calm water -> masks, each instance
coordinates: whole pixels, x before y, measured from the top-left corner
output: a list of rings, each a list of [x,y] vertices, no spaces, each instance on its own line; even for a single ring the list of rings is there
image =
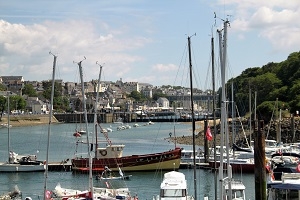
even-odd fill
[[[116,130],[117,124],[103,124],[102,127],[110,127],[115,131],[108,133],[112,143],[119,144],[125,144],[124,155],[152,153],[168,150],[175,146],[164,139],[170,136],[170,133],[174,134],[174,126],[176,136],[191,135],[191,125],[185,124],[161,123],[145,126],[141,122],[139,127],[118,131]],[[38,154],[38,159],[45,160],[46,156],[46,148],[48,127],[45,125],[42,126],[22,127],[12,127],[10,131],[11,142],[10,143],[13,151],[20,154]],[[0,194],[10,191],[16,184],[23,193],[23,198],[30,196],[34,199],[41,198],[43,194],[44,176],[44,172],[27,173],[0,173]],[[74,156],[76,143],[77,139],[73,135],[76,125],[74,124],[59,124],[51,126],[50,148],[49,161],[61,161]],[[112,185],[116,187],[120,187],[124,186],[129,187],[132,194],[138,194],[139,199],[152,199],[153,196],[159,194],[159,189],[163,174],[162,172],[127,172],[133,175],[131,180],[125,181],[113,182]],[[84,174],[76,174],[69,172],[49,172],[48,185],[49,190],[54,189],[58,182],[62,187],[85,190],[88,186],[88,175]],[[197,189],[198,199],[203,199],[204,196],[209,196],[209,199],[214,199],[214,174],[208,170],[197,169]],[[234,177],[243,181],[246,186],[246,195],[247,199],[254,199],[254,174],[234,174]],[[0,131],[0,139],[1,143],[0,154],[0,162],[6,161],[8,156],[7,149],[7,129],[2,128]],[[186,175],[190,194],[193,194],[193,173],[191,169],[179,170]],[[83,144],[78,146],[78,151],[83,153],[87,151],[87,146]],[[104,183],[94,180],[94,186],[99,187],[105,187]],[[180,146],[190,150],[192,146],[180,145]],[[100,140],[106,140],[101,133],[99,133]],[[90,124],[89,128],[92,133],[92,125]],[[92,138],[92,134],[90,134],[90,139]]]

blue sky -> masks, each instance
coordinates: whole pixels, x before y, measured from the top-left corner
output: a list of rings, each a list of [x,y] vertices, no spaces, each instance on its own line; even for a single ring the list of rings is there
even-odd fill
[[[96,62],[103,63],[102,81],[115,81],[121,79],[125,82],[135,81],[152,84],[156,86],[165,85],[177,85],[188,86],[187,36],[197,34],[191,38],[192,44],[192,59],[194,74],[194,86],[203,89],[211,88],[211,50],[210,41],[213,34],[215,38],[215,52],[219,52],[217,40],[216,30],[222,27],[222,19],[227,19],[231,22],[228,31],[228,70],[227,78],[236,77],[244,70],[250,67],[260,67],[270,62],[280,62],[286,59],[289,54],[299,50],[300,42],[300,0],[274,0],[270,1],[252,0],[192,0],[188,1],[176,0],[159,0],[155,1],[145,0],[50,0],[32,0],[26,1],[18,0],[0,1],[0,76],[17,75],[23,76],[25,80],[44,80],[51,79],[53,56],[49,55],[49,50],[58,56],[56,78],[66,81],[79,82],[78,66],[72,62],[79,62],[84,56],[88,59],[82,62],[85,82],[99,77],[99,67]],[[219,74],[219,65],[216,63],[216,70]],[[214,11],[218,17],[214,19]]]

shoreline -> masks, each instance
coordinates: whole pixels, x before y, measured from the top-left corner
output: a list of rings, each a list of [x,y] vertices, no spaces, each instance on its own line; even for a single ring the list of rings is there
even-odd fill
[[[204,121],[196,121],[195,124],[195,145],[198,146],[204,146]],[[192,135],[187,136],[183,135],[181,136],[177,136],[176,138],[172,137],[166,138],[164,139],[167,140],[170,142],[175,143],[176,141],[176,144],[193,145],[193,139]],[[207,142],[210,147],[213,146],[214,140],[217,142],[216,143],[216,145],[220,145],[221,141],[220,143],[221,139],[220,134],[216,134],[216,135],[215,139],[213,137],[213,140]],[[208,123],[210,127],[213,127],[213,121],[215,120],[208,120]],[[216,121],[216,127],[220,122],[220,120],[218,118]],[[190,124],[193,122],[183,122],[186,124]],[[213,136],[214,137],[213,129],[212,128],[211,132]],[[231,141],[231,136],[230,139]]]
[[[11,127],[16,127],[33,126],[49,124],[49,115],[10,115],[10,120],[9,125],[10,123]],[[0,123],[3,124],[7,124],[8,122],[8,116],[6,115],[4,116],[2,116]],[[51,122],[54,123],[60,123],[53,115]]]

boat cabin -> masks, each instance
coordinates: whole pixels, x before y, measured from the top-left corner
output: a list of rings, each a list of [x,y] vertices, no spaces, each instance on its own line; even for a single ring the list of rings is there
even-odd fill
[[[184,174],[176,171],[172,171],[164,174],[164,177],[160,187],[160,195],[155,199],[164,200],[181,200],[194,199],[190,196],[188,196],[186,179]]]
[[[109,158],[118,158],[122,157],[123,153],[123,148],[124,150],[125,145],[109,145],[104,148],[97,148],[96,158],[98,159]]]
[[[230,192],[229,188],[229,184],[231,184],[231,194],[232,200],[246,200],[245,193],[245,186],[241,181],[237,180],[232,180],[231,183],[225,181],[225,186],[226,200],[229,199]]]
[[[267,200],[277,200],[281,199],[298,200],[300,199],[300,174],[298,173],[283,173],[282,176],[282,181],[274,181],[273,183],[269,183],[268,186]]]

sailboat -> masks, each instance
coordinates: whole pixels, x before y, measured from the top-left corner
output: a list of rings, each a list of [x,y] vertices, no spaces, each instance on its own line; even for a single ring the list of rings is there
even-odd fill
[[[41,161],[37,160],[37,156],[35,155],[18,155],[17,153],[13,152],[10,143],[10,127],[11,129],[10,122],[10,109],[9,105],[10,105],[9,99],[10,95],[10,92],[7,92],[7,96],[8,114],[8,122],[7,126],[8,134],[8,161],[0,163],[0,172],[30,172],[45,171],[45,165],[44,161]]]
[[[107,182],[107,188],[98,188],[93,186],[93,164],[91,155],[92,149],[92,144],[89,138],[88,127],[87,112],[85,99],[84,94],[84,87],[82,67],[81,65],[82,61],[78,63],[79,68],[82,87],[83,101],[83,106],[85,121],[85,127],[87,134],[86,133],[88,148],[88,158],[87,169],[89,176],[89,188],[86,190],[78,190],[63,188],[58,184],[54,190],[55,196],[61,198],[65,200],[72,199],[72,200],[77,199],[94,199],[107,200],[112,199],[110,200],[121,199],[126,199],[131,200],[130,192],[128,188],[110,188]],[[99,89],[97,87],[97,94],[95,104],[94,125],[94,133],[96,133],[97,117],[96,112],[97,108],[97,104],[99,96],[98,93]],[[98,87],[100,87],[100,80],[102,67],[100,64],[100,70],[98,82]],[[96,139],[97,141],[97,136]]]
[[[99,147],[97,139],[97,131],[95,131],[96,139],[95,143],[96,148],[94,152],[94,157],[92,158],[89,157],[85,158],[81,155],[77,155],[71,160],[72,166],[73,171],[85,172],[89,172],[89,170],[100,173],[104,171],[107,166],[110,170],[118,172],[121,167],[122,172],[131,171],[145,171],[168,170],[179,169],[181,157],[181,148],[178,147],[164,152],[155,153],[138,155],[123,156],[123,150],[126,145],[120,144],[113,144],[109,138],[107,132],[103,131],[103,129],[95,119],[95,126],[98,125],[108,144],[104,147]],[[92,165],[92,169],[88,167]]]
[[[238,199],[245,200],[245,185],[240,181],[233,179],[232,174],[232,170],[229,159],[229,153],[227,153],[227,177],[224,177],[223,162],[224,142],[226,145],[226,149],[229,149],[229,136],[228,132],[226,104],[225,85],[225,71],[226,67],[227,45],[227,28],[230,21],[226,20],[224,22],[224,37],[223,46],[221,45],[221,41],[222,35],[221,31],[218,31],[220,40],[220,50],[221,72],[222,91],[221,100],[221,138],[221,154],[219,172],[219,180],[220,186],[219,190],[221,199],[227,199],[231,200],[234,199]]]

